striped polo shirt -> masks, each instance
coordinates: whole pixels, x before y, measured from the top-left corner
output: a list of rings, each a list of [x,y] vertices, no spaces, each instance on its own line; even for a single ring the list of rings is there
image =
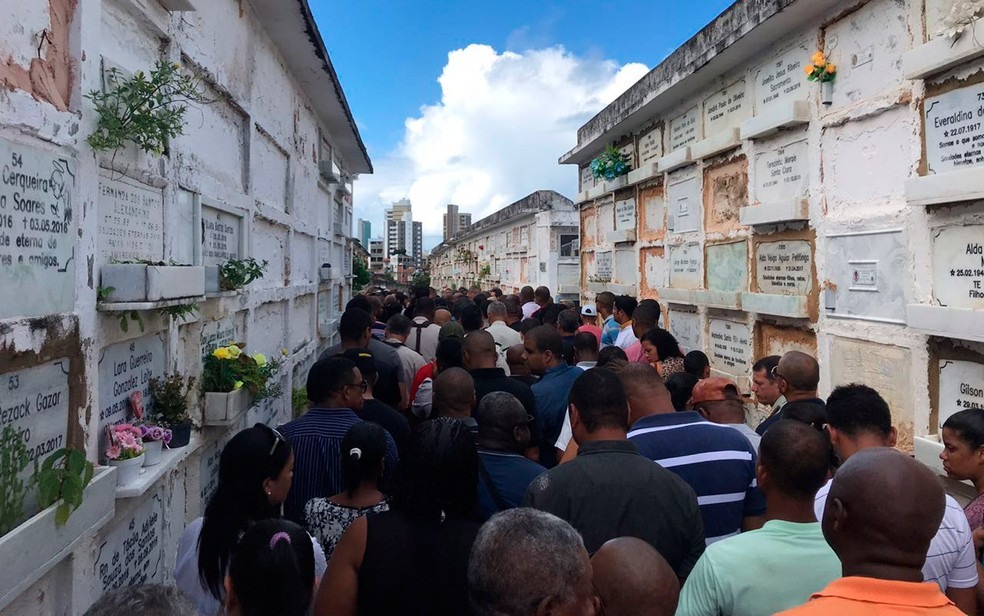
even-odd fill
[[[764,515],[765,500],[756,483],[755,475],[756,453],[746,437],[730,427],[705,421],[697,412],[670,412],[643,417],[633,425],[628,437],[638,448],[640,453],[678,475],[695,490],[703,519],[707,544],[738,534],[744,517]]]

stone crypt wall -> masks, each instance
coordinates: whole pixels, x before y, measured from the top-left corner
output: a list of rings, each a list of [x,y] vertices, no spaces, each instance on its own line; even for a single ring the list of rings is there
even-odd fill
[[[101,460],[105,426],[125,420],[129,393],[146,389],[148,379],[171,371],[199,377],[203,356],[220,343],[245,342],[249,350],[273,357],[286,353],[280,379],[285,394],[256,405],[224,425],[202,427],[187,447],[166,452],[163,464],[147,468],[136,485],[109,492],[104,510],[73,516],[66,530],[25,549],[24,556],[61,540],[60,551],[34,570],[21,571],[9,548],[16,530],[0,539],[5,573],[0,575],[0,614],[80,614],[104,592],[128,583],[170,581],[179,536],[187,522],[199,516],[216,485],[220,447],[238,430],[259,421],[273,425],[291,418],[291,388],[303,387],[307,370],[320,350],[332,343],[340,310],[351,294],[347,278],[351,192],[341,183],[325,178],[318,165],[332,157],[343,172],[351,167],[308,96],[311,78],[299,80],[250,3],[231,0],[194,0],[195,11],[171,13],[165,7],[187,3],[155,0],[47,0],[16,4],[10,27],[0,26],[0,273],[0,427],[11,425],[21,433],[33,459],[67,445],[84,448],[90,460]],[[94,154],[85,140],[95,127],[95,113],[85,94],[102,88],[105,73],[114,66],[124,74],[151,70],[158,59],[174,62],[204,78],[207,105],[190,105],[183,135],[170,143],[166,156],[147,155],[130,146],[115,152]],[[101,268],[114,260],[172,261],[179,264],[218,265],[229,258],[250,256],[270,263],[265,277],[243,290],[199,297],[200,313],[182,322],[144,309],[142,328],[133,322],[123,332],[118,314],[96,308]],[[202,421],[197,392],[192,399],[192,415]],[[328,262],[336,274],[324,277],[319,266]],[[315,56],[306,34],[298,39]]]
[[[984,406],[984,47],[984,21],[975,22],[956,42],[936,34],[952,0],[903,0],[771,2],[744,0],[737,3],[579,131],[579,144],[560,161],[579,165],[583,260],[582,295],[589,301],[602,289],[659,299],[668,316],[668,326],[686,349],[702,349],[711,359],[713,372],[735,378],[747,391],[752,361],[762,356],[799,348],[818,355],[822,367],[821,393],[855,380],[874,386],[889,401],[900,436],[899,446],[939,470],[939,423],[958,409]],[[609,143],[630,154],[633,171],[613,182],[595,182],[586,166]],[[821,102],[821,85],[805,80],[804,67],[819,49],[839,68],[828,105]],[[757,6],[766,19],[785,20],[781,27],[743,26],[737,16]],[[632,272],[607,270],[611,255],[633,253],[637,266]],[[742,51],[727,49],[737,30]],[[619,211],[610,204],[635,202]]]

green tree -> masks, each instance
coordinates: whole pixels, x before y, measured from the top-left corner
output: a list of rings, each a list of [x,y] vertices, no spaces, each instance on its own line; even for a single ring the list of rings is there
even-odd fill
[[[431,279],[429,273],[425,270],[418,270],[414,275],[411,281],[411,287],[431,287]]]
[[[352,288],[355,293],[362,290],[371,282],[371,273],[366,263],[361,259],[354,259],[354,277],[352,281]]]

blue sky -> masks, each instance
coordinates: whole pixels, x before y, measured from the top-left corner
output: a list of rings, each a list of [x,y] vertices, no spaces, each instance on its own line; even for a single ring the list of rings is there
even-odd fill
[[[506,171],[478,177],[475,170],[495,167],[497,158],[515,156],[517,149],[524,150],[520,134],[514,139],[482,139],[481,153],[475,147],[448,143],[448,125],[465,134],[482,122],[481,112],[458,113],[473,101],[451,100],[457,84],[475,74],[484,75],[480,84],[469,84],[479,96],[500,97],[509,91],[496,85],[506,83],[514,90],[528,82],[532,98],[500,105],[493,100],[476,101],[492,112],[514,113],[519,117],[541,105],[564,107],[557,99],[559,93],[601,90],[617,80],[622,91],[731,4],[731,0],[669,1],[639,3],[583,0],[532,2],[457,2],[433,0],[336,2],[309,0],[349,102],[380,177],[362,177],[356,187],[356,215],[372,219],[375,235],[385,202],[408,194],[415,202],[415,217],[425,220],[425,234],[433,236],[440,223],[432,220],[442,200],[460,202],[478,217],[536,190],[536,181],[525,174]],[[571,197],[576,176],[574,169],[557,170],[557,157],[576,143],[576,125],[559,123],[550,125],[567,137],[525,161],[547,174],[529,174]],[[419,153],[453,151],[439,176],[418,182],[428,171]],[[584,99],[572,111],[582,123],[618,93],[609,92],[597,100]],[[580,89],[566,90],[551,75],[562,66]],[[477,45],[489,46],[458,55],[456,68],[448,53]],[[406,119],[423,119],[416,133],[408,135]],[[563,48],[563,59],[536,51]],[[462,170],[457,163],[470,159],[469,169]],[[470,191],[462,188],[466,183],[482,187]],[[434,133],[445,133],[443,138],[430,138]],[[632,70],[618,71],[633,62]],[[509,50],[521,57],[502,55]]]

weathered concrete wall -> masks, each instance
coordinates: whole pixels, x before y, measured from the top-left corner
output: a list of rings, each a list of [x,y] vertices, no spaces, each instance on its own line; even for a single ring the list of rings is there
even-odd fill
[[[274,357],[286,353],[280,375],[285,394],[255,406],[228,426],[202,428],[188,447],[169,456],[153,481],[142,480],[140,494],[117,494],[112,518],[96,530],[86,531],[77,546],[49,572],[0,609],[1,614],[80,614],[107,589],[141,581],[169,581],[178,540],[186,522],[200,515],[215,485],[220,447],[238,430],[259,421],[275,424],[290,418],[290,389],[301,386],[319,350],[332,342],[340,309],[349,298],[351,197],[321,177],[318,164],[332,152],[343,171],[350,168],[312,104],[306,88],[289,70],[282,51],[249,3],[232,0],[195,1],[196,12],[170,13],[154,0],[47,0],[17,4],[0,30],[0,161],[4,178],[0,188],[0,354],[0,408],[9,409],[34,396],[57,393],[55,405],[32,412],[3,413],[3,425],[14,425],[38,457],[66,444],[84,448],[92,461],[100,461],[104,427],[125,417],[128,391],[145,387],[149,377],[177,371],[199,377],[202,355],[221,343],[244,341],[250,350]],[[160,58],[202,77],[209,104],[189,106],[184,134],[170,143],[166,156],[143,155],[130,145],[115,153],[93,154],[86,141],[97,120],[85,93],[102,88],[104,70],[116,66],[125,73],[150,70]],[[267,275],[240,294],[224,293],[200,300],[200,313],[181,323],[151,310],[142,311],[143,331],[134,322],[122,332],[118,313],[96,310],[101,266],[126,255],[179,262],[217,264],[234,255],[269,261]],[[321,281],[318,268],[325,262],[333,264],[333,279]],[[197,392],[193,397],[192,416],[201,421]]]

